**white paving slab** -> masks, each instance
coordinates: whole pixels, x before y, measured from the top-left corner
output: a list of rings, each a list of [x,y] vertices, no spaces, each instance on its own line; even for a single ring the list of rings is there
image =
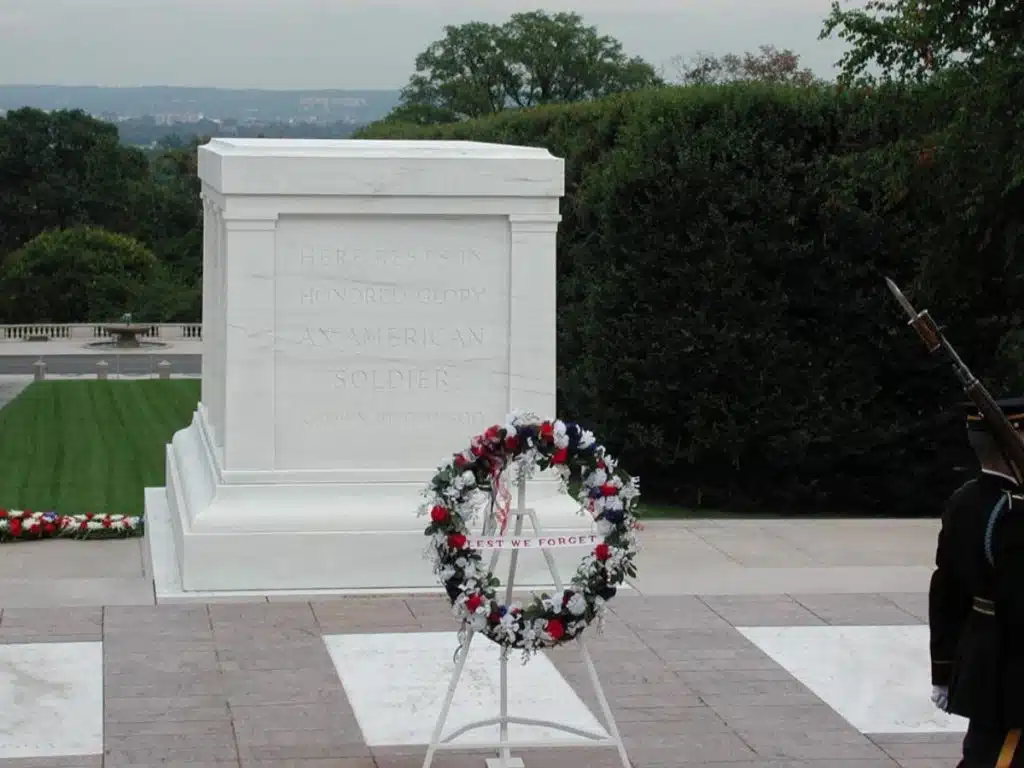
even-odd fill
[[[410,633],[333,635],[323,637],[368,746],[420,745],[429,743],[454,667],[453,656],[459,644],[455,633]],[[514,654],[509,663],[509,715],[561,723],[607,737],[606,731],[550,661],[539,654],[524,666]],[[499,648],[493,642],[475,637],[451,710],[444,736],[469,722],[499,715]],[[510,741],[549,739],[585,743],[585,739],[552,729],[510,725]],[[496,741],[499,736],[497,725],[472,731],[457,738],[456,744],[478,744]]]
[[[928,647],[928,627],[924,625],[902,626],[818,626],[737,628],[742,633],[855,727],[865,734],[926,733],[957,733],[966,731],[966,720],[938,711],[929,699],[931,689]]]
[[[103,697],[102,642],[80,643],[37,643],[0,645],[0,759],[64,757],[103,754]]]

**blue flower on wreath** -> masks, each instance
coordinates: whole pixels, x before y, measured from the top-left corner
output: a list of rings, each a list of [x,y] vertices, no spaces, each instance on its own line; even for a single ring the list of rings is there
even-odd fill
[[[604,519],[613,524],[617,525],[623,521],[624,517],[624,511],[620,509],[606,509],[603,514]]]

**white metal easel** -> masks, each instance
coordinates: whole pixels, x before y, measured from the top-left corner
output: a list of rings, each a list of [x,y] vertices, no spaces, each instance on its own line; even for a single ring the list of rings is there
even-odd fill
[[[524,768],[523,760],[510,756],[513,748],[521,749],[571,747],[616,747],[624,768],[631,767],[621,736],[599,679],[590,653],[581,633],[576,639],[603,716],[608,733],[607,737],[560,723],[508,715],[508,656],[511,649],[503,648],[500,657],[500,716],[472,722],[459,728],[442,739],[442,734],[458,684],[464,669],[475,632],[469,629],[457,655],[455,668],[425,756],[423,768],[431,768],[435,754],[439,750],[497,749],[499,757],[486,759],[487,768]],[[508,732],[510,724],[551,728],[586,739],[582,742],[565,739],[510,742]],[[529,517],[536,536],[542,536],[535,510],[526,507],[526,479],[521,473],[517,485],[517,508],[509,513],[515,517],[515,536],[522,535],[524,517]],[[452,744],[453,740],[467,732],[496,724],[500,727],[499,741],[490,743]],[[505,592],[505,605],[511,604],[514,587],[519,550],[513,549],[510,556],[509,575]],[[563,583],[559,575],[552,554],[546,549],[541,549],[558,594],[563,593]],[[484,522],[484,535],[490,535],[496,524],[493,504]],[[489,569],[493,572],[501,550],[496,550],[492,555]]]

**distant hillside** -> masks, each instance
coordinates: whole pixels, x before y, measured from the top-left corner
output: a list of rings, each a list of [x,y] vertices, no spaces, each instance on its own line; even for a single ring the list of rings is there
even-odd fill
[[[305,91],[246,90],[160,86],[114,88],[86,86],[0,86],[0,111],[29,106],[44,109],[81,109],[92,114],[124,118],[151,116],[172,121],[184,116],[200,115],[208,119],[265,122],[315,119],[324,122],[368,123],[381,118],[398,103],[399,91],[310,90]]]

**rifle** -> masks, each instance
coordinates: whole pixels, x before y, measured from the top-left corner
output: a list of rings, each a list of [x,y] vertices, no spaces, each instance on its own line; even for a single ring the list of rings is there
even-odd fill
[[[1001,409],[984,386],[972,373],[946,338],[927,310],[918,312],[894,282],[886,276],[887,287],[908,316],[910,325],[918,334],[930,354],[943,350],[950,361],[966,395],[971,399],[989,425],[996,442],[1019,483],[1024,484],[1024,443]]]

